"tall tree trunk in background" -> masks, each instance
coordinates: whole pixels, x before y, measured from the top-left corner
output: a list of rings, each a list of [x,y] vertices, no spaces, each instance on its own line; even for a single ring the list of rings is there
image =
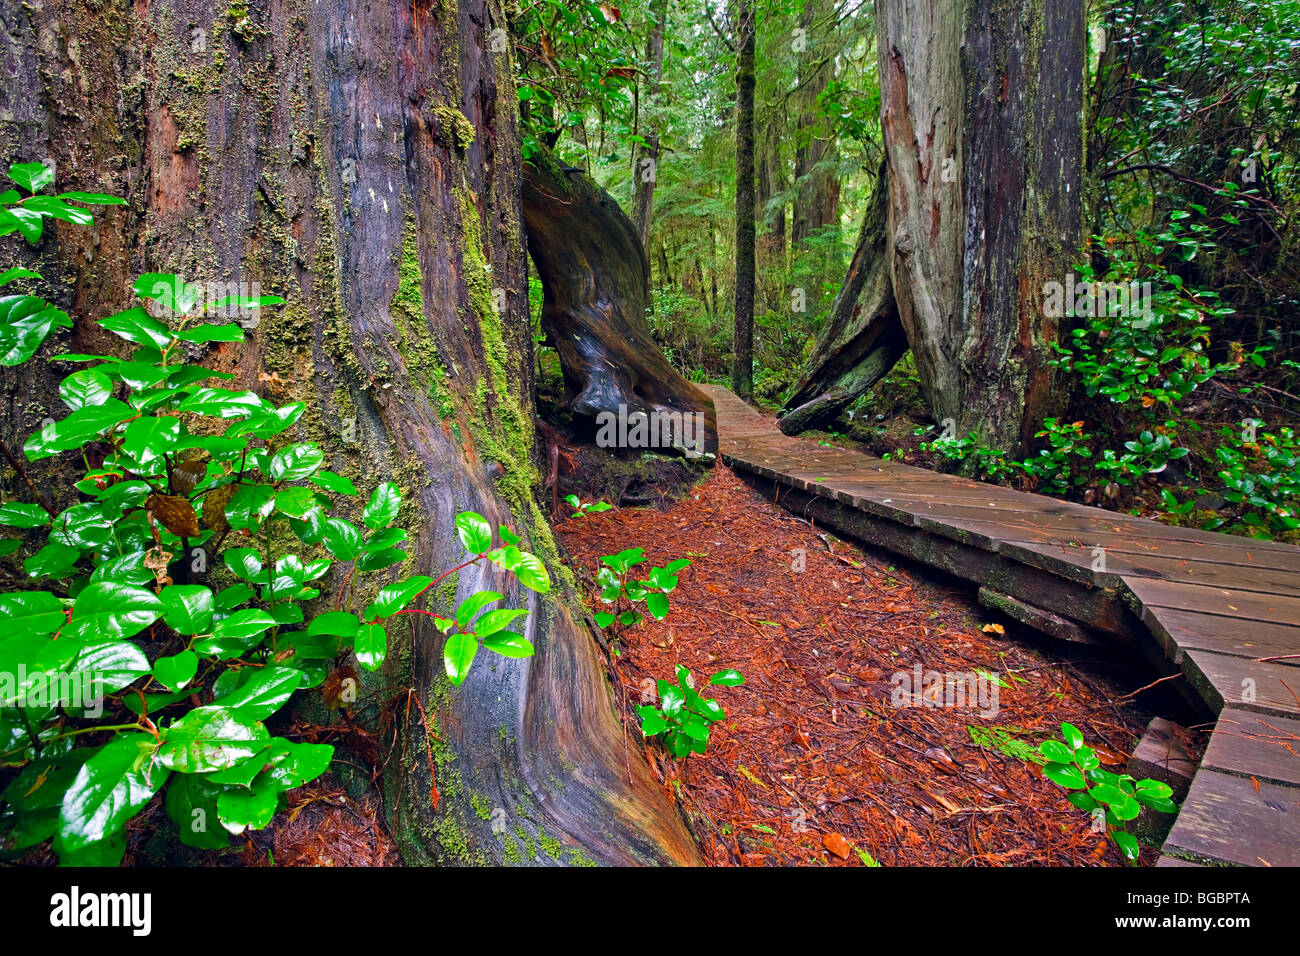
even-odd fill
[[[648,251],[654,192],[660,151],[659,134],[659,94],[662,80],[664,33],[667,15],[667,0],[653,0],[649,13],[651,20],[646,46],[646,58],[650,64],[650,74],[647,93],[650,107],[644,134],[645,144],[635,150],[633,217],[642,248]]]
[[[779,427],[787,434],[794,434],[832,419],[885,375],[907,351],[907,340],[900,324],[891,283],[886,232],[888,188],[883,164],[849,269],[804,372],[785,404]]]
[[[635,750],[629,758],[599,660],[545,519],[537,505],[531,346],[520,200],[520,144],[510,53],[492,55],[491,31],[508,27],[500,0],[463,0],[457,5],[267,0],[244,9],[209,0],[140,3],[0,0],[6,60],[18,70],[0,94],[0,144],[9,160],[55,159],[58,188],[114,192],[129,201],[102,214],[94,230],[58,227],[38,250],[50,297],[78,319],[74,329],[54,335],[42,354],[112,351],[111,337],[90,321],[128,306],[134,276],[151,271],[183,273],[189,280],[256,282],[287,304],[265,310],[243,347],[203,346],[201,358],[278,403],[305,401],[308,410],[286,439],[318,441],[330,467],[368,489],[389,475],[404,489],[401,524],[412,532],[410,573],[434,573],[462,559],[451,518],[466,508],[519,529],[558,581],[551,596],[523,592],[490,569],[466,571],[432,603],[443,613],[474,591],[491,587],[530,612],[525,624],[537,656],[476,667],[459,690],[446,684],[439,635],[419,617],[404,641],[393,635],[386,673],[365,687],[356,717],[400,732],[384,776],[388,818],[407,862],[490,863],[521,859],[515,832],[533,845],[561,847],[540,862],[696,862],[696,848]],[[17,447],[51,410],[64,362],[36,382],[38,362],[0,375],[4,439]],[[429,715],[429,734],[403,690],[412,686]],[[441,800],[434,805],[426,748],[432,748]]]
[[[783,189],[779,150],[775,125],[770,121],[762,137],[763,146],[756,159],[757,173],[756,212],[764,227],[763,234],[757,238],[756,253],[757,269],[761,275],[772,278],[762,283],[765,307],[772,312],[780,310],[786,294],[784,264],[786,245],[786,212],[784,204],[772,203],[773,197]]]
[[[839,222],[839,181],[835,170],[829,167],[834,160],[835,148],[832,133],[818,103],[819,96],[834,77],[834,59],[823,46],[829,41],[812,36],[818,13],[818,0],[806,0],[799,23],[806,32],[806,49],[797,53],[799,68],[799,89],[794,99],[797,116],[795,171],[797,189],[792,218],[792,243],[797,246],[821,229]]]
[[[953,419],[960,435],[974,434],[993,446],[1016,451],[1029,440],[1053,405],[1052,371],[1047,364],[1059,329],[1043,312],[1044,282],[1063,282],[1077,250],[1080,220],[1084,25],[1083,0],[876,0],[883,131],[889,174],[889,257],[898,309],[934,417]]]
[[[732,381],[735,394],[748,401],[753,396],[753,339],[755,284],[755,167],[754,122],[755,60],[755,12],[750,0],[738,0],[736,49],[738,54],[736,123],[737,131],[737,170],[735,216],[736,239],[735,296]]]

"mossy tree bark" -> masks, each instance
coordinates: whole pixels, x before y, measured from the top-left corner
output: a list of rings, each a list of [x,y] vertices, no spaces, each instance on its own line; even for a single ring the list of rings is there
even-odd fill
[[[633,176],[634,180],[633,216],[640,243],[648,256],[654,192],[657,178],[656,171],[660,149],[659,139],[662,105],[659,101],[663,72],[664,32],[668,15],[668,0],[653,0],[648,11],[649,20],[645,52],[646,60],[650,65],[646,88],[647,105],[643,137],[645,142],[634,150]]]
[[[287,304],[266,310],[242,347],[213,346],[194,356],[280,404],[301,399],[308,409],[286,441],[316,440],[327,453],[328,466],[368,489],[390,475],[404,490],[400,524],[412,532],[411,559],[400,573],[436,573],[462,559],[451,518],[467,508],[520,529],[559,581],[555,592],[539,599],[488,571],[462,572],[429,606],[442,611],[482,587],[505,591],[512,606],[528,607],[527,634],[538,650],[530,660],[480,659],[465,685],[453,692],[444,679],[440,638],[431,627],[393,635],[386,678],[367,687],[361,710],[394,720],[399,737],[385,777],[390,819],[407,862],[695,863],[695,845],[634,748],[628,750],[594,646],[534,495],[536,469],[516,99],[509,54],[492,54],[491,31],[508,27],[500,0],[369,5],[349,0],[273,0],[245,5],[189,0],[147,4],[0,0],[7,58],[19,71],[0,94],[0,144],[10,161],[54,159],[60,188],[115,192],[129,203],[102,213],[93,231],[58,226],[37,251],[51,297],[77,318],[76,329],[55,336],[42,353],[112,350],[114,342],[89,320],[125,308],[134,276],[145,271],[177,272],[193,281],[256,282]],[[57,401],[54,382],[72,368],[56,362],[49,371],[3,372],[4,439],[19,446]],[[403,689],[411,686],[429,715],[430,736]],[[441,800],[434,806],[426,747],[432,748]],[[6,496],[17,491],[13,474],[4,475]]]
[[[805,0],[799,25],[804,32],[805,49],[799,54],[798,88],[793,98],[798,117],[797,121],[794,175],[797,187],[792,216],[792,243],[796,245],[806,242],[820,230],[838,223],[840,186],[836,168],[835,136],[819,102],[820,96],[835,76],[835,57],[820,53],[823,46],[830,46],[832,38],[819,36],[819,18],[826,18],[826,11],[817,0]]]

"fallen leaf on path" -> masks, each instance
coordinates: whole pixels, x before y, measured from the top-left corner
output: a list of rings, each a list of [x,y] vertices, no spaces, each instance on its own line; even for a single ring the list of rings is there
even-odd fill
[[[838,833],[827,833],[823,839],[823,844],[827,850],[842,859],[847,859],[851,852],[851,846],[844,836]]]

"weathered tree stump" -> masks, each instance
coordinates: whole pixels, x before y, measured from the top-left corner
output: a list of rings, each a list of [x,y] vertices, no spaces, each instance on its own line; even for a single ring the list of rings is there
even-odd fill
[[[602,415],[648,416],[651,434],[687,438],[689,442],[673,441],[669,445],[689,454],[717,454],[716,418],[711,400],[672,366],[651,336],[646,318],[649,280],[648,260],[634,227],[616,201],[578,169],[565,166],[552,152],[541,149],[523,165],[523,213],[528,246],[543,286],[542,324],[559,357],[568,392],[567,407],[577,416],[597,422]]]

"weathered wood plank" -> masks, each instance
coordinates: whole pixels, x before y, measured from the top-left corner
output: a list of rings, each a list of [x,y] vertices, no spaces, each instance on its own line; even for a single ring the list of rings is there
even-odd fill
[[[782,506],[817,523],[979,585],[983,585],[1102,632],[1127,643],[1146,633],[1137,618],[1125,605],[1118,592],[1064,579],[1050,572],[1001,557],[995,553],[939,535],[930,534],[906,524],[844,502],[763,481],[762,486]]]
[[[1098,573],[1109,576],[1107,582],[1112,585],[1121,577],[1133,576],[1157,578],[1185,583],[1282,595],[1294,595],[1300,580],[1296,573],[1274,568],[1243,567],[1238,564],[1185,558],[1153,553],[1133,553],[1099,541],[1092,545],[1034,542],[1032,549],[1043,556],[1057,557],[1080,566],[1097,567]]]
[[[1271,715],[1263,715],[1235,708],[1227,708],[1221,714],[1202,761],[1202,766],[1228,773],[1281,784],[1300,786],[1300,721]]]
[[[1132,576],[1125,579],[1127,589],[1146,607],[1164,607],[1196,611],[1225,618],[1219,625],[1225,629],[1240,626],[1239,620],[1268,622],[1292,625],[1300,623],[1300,596],[1264,594],[1228,588],[1213,587]]]
[[[1258,792],[1250,780],[1203,768],[1194,777],[1191,789],[1164,847],[1165,854],[1243,866],[1300,866],[1300,789],[1261,782]]]
[[[1196,649],[1251,659],[1300,654],[1300,628],[1259,622],[1226,622],[1218,616],[1170,608],[1151,607],[1144,609],[1142,619],[1175,663],[1181,663],[1184,652]],[[1289,658],[1275,663],[1300,669],[1300,658]]]
[[[1085,628],[1061,616],[987,587],[979,587],[978,600],[981,605],[1000,612],[1049,636],[1069,642],[1090,645],[1104,645],[1108,643]]]
[[[1259,663],[1241,658],[1205,651],[1185,651],[1181,666],[1190,683],[1216,712],[1230,706],[1249,711],[1300,718],[1300,701],[1296,698],[1300,690],[1300,677],[1294,668],[1272,663]]]

